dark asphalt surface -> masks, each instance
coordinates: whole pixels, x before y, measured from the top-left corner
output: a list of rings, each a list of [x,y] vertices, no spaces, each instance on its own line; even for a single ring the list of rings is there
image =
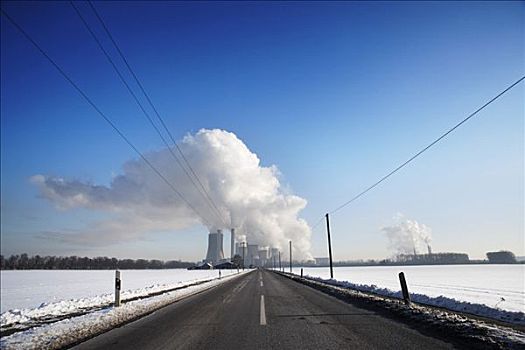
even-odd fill
[[[271,272],[259,270],[234,279],[200,294],[195,295],[170,305],[141,319],[110,331],[79,345],[74,349],[285,349],[453,349],[452,345],[420,333],[406,325],[354,306]]]

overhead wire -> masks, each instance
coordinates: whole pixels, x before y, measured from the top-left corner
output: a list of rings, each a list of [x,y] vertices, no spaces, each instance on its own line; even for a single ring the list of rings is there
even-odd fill
[[[140,109],[159,136],[167,148],[171,155],[182,169],[195,188],[204,199],[205,202],[210,206],[211,212],[214,215],[225,224],[224,220],[220,214],[209,202],[209,201],[199,188],[190,174],[175,154],[165,138],[155,123],[138,98],[107,51],[78,8],[73,1],[69,2],[77,14],[81,21],[97,44],[100,49],[113,68],[124,85],[139,107]]]
[[[210,226],[210,223],[175,187],[144,155],[112,121],[99,108],[91,99],[47,53],[8,13],[4,9],[0,8],[1,12],[16,29],[41,53],[57,70],[66,80],[110,126],[134,151],[168,186],[178,197],[182,199],[195,214],[204,221],[206,225]]]
[[[524,80],[525,80],[525,76],[523,76],[511,84],[462,120],[437,138],[428,145],[415,154],[403,163],[371,185],[347,201],[343,203],[331,211],[327,214],[333,214],[337,212],[363,196],[400,170],[447,136],[470,119],[476,115],[488,106],[513,88]],[[312,231],[322,223],[326,216],[322,216],[312,227]]]
[[[503,95],[524,80],[525,76],[523,76],[495,96],[458,123],[444,133],[428,145],[418,152],[411,157],[403,163],[358,194],[342,204],[333,210],[328,213],[333,214],[342,209],[364,195],[400,170],[447,136],[459,127],[465,123]]]
[[[226,226],[228,226],[226,222],[222,217],[221,212],[212,197],[206,189],[201,180],[193,168],[182,150],[176,141],[151,99],[135,72],[132,68],[110,31],[105,22],[91,1],[88,1],[88,3],[98,19],[126,66],[148,102],[170,139],[190,171],[195,178],[208,199],[217,212],[221,215],[221,219]]]

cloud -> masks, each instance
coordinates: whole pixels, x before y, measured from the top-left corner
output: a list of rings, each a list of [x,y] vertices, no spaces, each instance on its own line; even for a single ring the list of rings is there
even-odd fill
[[[171,231],[202,224],[212,231],[221,228],[235,227],[240,235],[245,234],[249,242],[285,249],[290,239],[294,242],[294,255],[298,258],[309,258],[311,230],[305,221],[297,216],[307,203],[305,199],[292,194],[280,184],[278,168],[274,166],[262,167],[258,157],[233,133],[217,129],[212,130],[202,129],[194,135],[187,135],[179,144],[184,154],[218,208],[221,219],[214,211],[193,185],[184,172],[176,163],[168,149],[147,153],[146,157],[176,188],[199,213],[195,214],[184,201],[179,197],[141,160],[129,160],[123,165],[121,174],[114,177],[108,187],[81,181],[41,175],[32,176],[31,182],[39,188],[41,196],[53,203],[60,210],[83,208],[111,213],[111,219],[92,223],[88,228],[66,234],[54,233],[48,237],[77,244],[92,245],[116,243],[121,239],[142,239],[153,231]]]

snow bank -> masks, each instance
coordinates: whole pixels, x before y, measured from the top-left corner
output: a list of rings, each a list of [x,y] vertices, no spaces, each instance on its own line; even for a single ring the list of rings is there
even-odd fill
[[[186,287],[155,296],[138,300],[130,301],[117,308],[108,307],[79,316],[66,319],[39,327],[36,327],[4,337],[0,341],[0,349],[59,349],[87,338],[104,332],[124,323],[131,321],[178,300],[203,291],[249,272],[245,271],[218,279],[208,280],[198,284],[193,284]],[[101,296],[98,300],[107,301],[107,296]],[[54,308],[58,310],[59,306],[50,307],[49,312]],[[13,310],[8,313],[16,314]],[[11,317],[19,317],[15,315]]]
[[[417,303],[444,308],[449,310],[463,312],[475,315],[494,319],[514,324],[525,325],[525,314],[522,312],[516,312],[508,311],[497,308],[493,308],[486,305],[460,301],[444,296],[432,297],[422,294],[414,293],[410,293],[411,300]],[[394,291],[374,285],[355,284],[348,281],[341,281],[333,279],[325,279],[317,277],[305,276],[309,279],[340,287],[347,288],[389,297],[402,299],[402,295],[401,291]]]

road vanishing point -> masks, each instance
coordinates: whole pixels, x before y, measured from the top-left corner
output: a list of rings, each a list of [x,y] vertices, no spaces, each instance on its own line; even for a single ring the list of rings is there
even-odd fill
[[[260,269],[232,279],[212,288],[174,303],[138,320],[100,335],[76,346],[75,349],[245,349],[453,349],[454,345],[420,332],[408,325],[366,309],[360,308],[273,272]]]

